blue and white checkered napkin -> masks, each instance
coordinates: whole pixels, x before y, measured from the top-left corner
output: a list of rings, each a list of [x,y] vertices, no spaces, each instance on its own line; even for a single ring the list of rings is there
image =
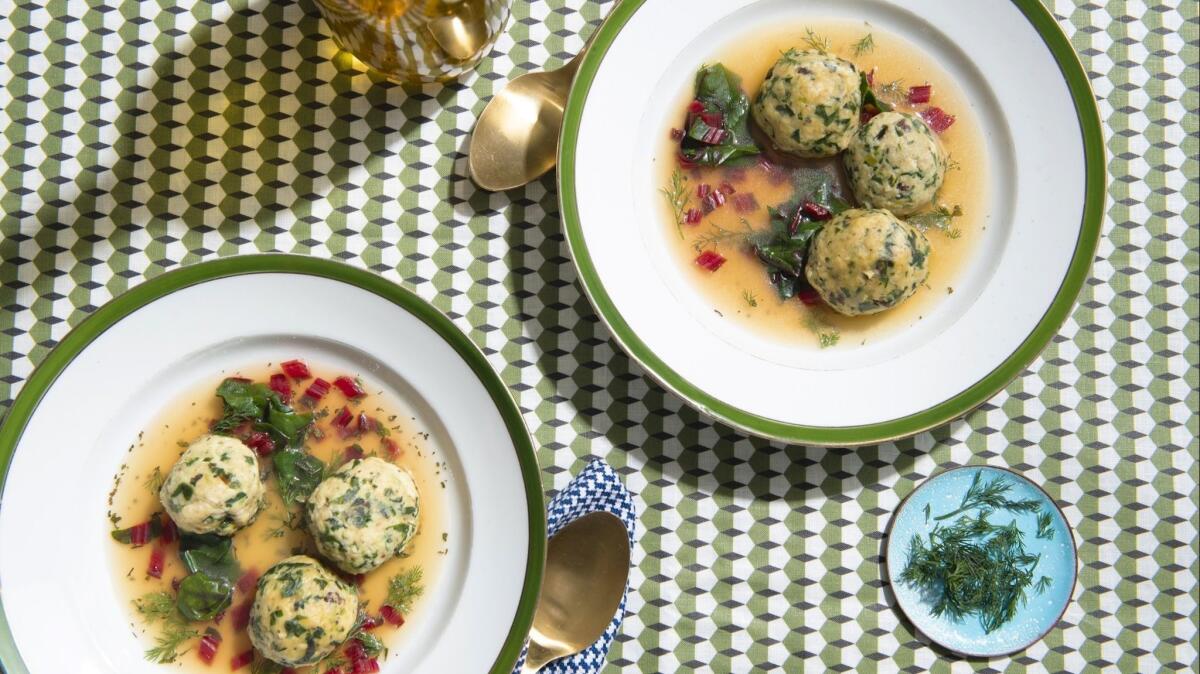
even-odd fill
[[[598,458],[583,469],[567,486],[551,500],[548,509],[548,535],[553,536],[561,528],[580,516],[597,511],[607,511],[619,517],[625,525],[629,534],[631,550],[635,540],[636,514],[631,495],[612,468]],[[615,616],[601,638],[579,654],[552,662],[540,671],[546,674],[594,674],[604,667],[609,649],[625,616],[628,587]],[[519,672],[525,656],[523,652],[513,673]]]

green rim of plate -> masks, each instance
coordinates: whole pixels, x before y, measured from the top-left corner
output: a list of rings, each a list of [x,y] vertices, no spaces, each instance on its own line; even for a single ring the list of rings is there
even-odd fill
[[[582,233],[576,194],[576,155],[582,116],[593,81],[612,43],[630,19],[647,0],[623,0],[600,27],[574,81],[565,110],[558,162],[559,200],[567,239],[583,288],[597,312],[626,352],[661,384],[704,413],[720,421],[753,434],[790,443],[833,445],[864,445],[902,438],[945,424],[968,413],[1006,388],[1041,352],[1067,319],[1087,278],[1100,235],[1106,191],[1105,152],[1099,114],[1089,81],[1074,49],[1048,10],[1037,0],[1011,0],[1035,28],[1056,61],[1070,90],[1081,128],[1085,157],[1085,195],[1081,225],[1073,257],[1055,298],[1030,335],[1003,362],[983,378],[949,400],[908,416],[866,425],[835,427],[808,426],[778,421],[742,410],[697,387],[673,370],[634,333],[613,302],[599,278]]]
[[[171,293],[203,282],[234,276],[261,273],[289,273],[311,275],[339,281],[376,294],[421,320],[438,334],[467,362],[498,408],[517,451],[528,508],[530,545],[523,587],[514,622],[490,670],[491,674],[510,674],[521,652],[530,628],[544,570],[546,541],[546,519],[538,466],[532,441],[509,389],[488,364],[482,352],[445,315],[408,290],[370,272],[327,260],[280,254],[238,256],[201,263],[172,271],[147,281],[114,298],[71,331],[36,368],[20,392],[0,428],[0,505],[14,451],[29,421],[47,391],[73,359],[106,330],[135,311]],[[0,587],[0,668],[10,674],[30,674],[17,650],[3,605],[3,595]]]

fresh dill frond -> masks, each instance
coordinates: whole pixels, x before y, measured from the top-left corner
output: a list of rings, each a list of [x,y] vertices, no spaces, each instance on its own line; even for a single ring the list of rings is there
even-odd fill
[[[754,230],[745,218],[740,218],[741,229],[727,229],[718,224],[714,224],[709,232],[698,235],[693,242],[693,247],[698,253],[706,249],[715,248],[725,244],[753,244],[758,236],[764,233]]]
[[[755,308],[758,306],[758,302],[757,298],[754,293],[748,290],[743,290],[742,296],[744,300],[750,308]]]
[[[679,169],[675,168],[672,173],[670,186],[659,189],[670,205],[680,239],[684,238],[682,227],[685,221],[685,208],[687,204],[687,189],[686,184],[688,180]]]
[[[1042,510],[1037,517],[1037,528],[1036,537],[1039,539],[1052,540],[1054,535],[1053,527],[1053,519],[1051,513],[1046,510]]]
[[[950,154],[947,154],[946,171],[961,170],[962,167],[960,162]]]
[[[264,537],[264,541],[283,537],[290,531],[298,530],[302,525],[303,514],[299,511],[289,510],[286,518],[273,512],[269,517],[276,524],[268,530]]]
[[[829,348],[837,345],[840,340],[840,331],[822,322],[815,316],[810,314],[805,321],[806,327],[815,334],[818,340],[818,344],[821,349]]]
[[[423,573],[421,566],[416,566],[395,575],[389,580],[387,597],[384,603],[402,613],[407,613],[411,611],[412,603],[425,591],[422,583]]]
[[[852,48],[855,56],[862,56],[873,51],[874,47],[873,35],[868,32],[865,36],[855,43]]]
[[[1033,573],[1041,556],[1029,554],[1024,547],[1023,534],[1014,521],[1004,525],[995,525],[987,520],[993,511],[985,509],[973,516],[965,515],[949,524],[936,524],[926,540],[919,534],[910,539],[907,567],[901,572],[900,581],[917,589],[929,600],[931,614],[959,621],[969,616],[977,617],[985,632],[991,633],[1013,618],[1018,608],[1027,601],[1027,591],[1033,584]],[[1034,587],[1041,593],[1052,582],[1047,576]]]
[[[829,53],[831,50],[831,45],[829,39],[819,35],[810,28],[806,26],[803,42],[811,49],[824,53]]]
[[[951,512],[936,517],[935,520],[940,521],[948,519],[966,511],[977,508],[1002,509],[1014,512],[1035,512],[1041,507],[1041,503],[1036,499],[1030,499],[1015,501],[1010,499],[1005,496],[1013,485],[1006,479],[1002,477],[998,477],[985,483],[981,482],[983,471],[977,471],[971,484],[964,496],[959,508]]]
[[[134,601],[135,608],[147,624],[161,623],[161,631],[155,639],[155,647],[145,650],[145,658],[150,661],[161,664],[173,663],[179,656],[187,652],[191,648],[180,649],[189,641],[200,636],[199,632],[191,627],[187,620],[178,610],[174,597],[166,591],[160,591],[147,594]]]
[[[953,226],[954,219],[962,217],[963,213],[962,207],[956,204],[952,207],[939,203],[932,211],[909,216],[908,222],[924,231],[932,228],[942,232],[949,238],[956,239],[961,236],[961,230]]]
[[[147,477],[143,484],[145,488],[153,494],[157,495],[165,481],[165,476],[159,466],[155,466],[152,472]]]
[[[135,608],[145,621],[149,623],[158,622],[172,617],[176,611],[176,600],[169,592],[160,591],[146,594],[134,601]]]

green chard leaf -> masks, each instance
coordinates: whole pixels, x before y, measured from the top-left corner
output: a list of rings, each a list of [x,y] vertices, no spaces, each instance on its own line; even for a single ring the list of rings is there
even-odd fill
[[[860,92],[863,108],[873,107],[877,112],[887,112],[893,110],[893,106],[882,100],[876,96],[869,83],[865,73],[860,73]]]
[[[228,432],[244,421],[261,419],[265,412],[268,398],[274,395],[267,386],[239,378],[227,378],[217,388],[216,395],[222,399],[224,408],[222,418],[214,425],[213,430],[217,432]]]
[[[278,396],[272,392],[268,400],[264,420],[256,425],[256,430],[267,432],[275,442],[277,447],[296,448],[302,447],[308,430],[312,425],[314,418],[313,413],[297,413],[289,406],[282,402]]]
[[[689,115],[680,148],[681,155],[687,160],[701,165],[719,165],[741,158],[759,154],[760,150],[750,135],[749,126],[750,100],[741,88],[740,79],[721,64],[702,67],[697,73],[695,83],[695,99],[703,108],[703,114]],[[723,132],[724,137],[718,142],[714,143],[704,140],[713,132]],[[714,120],[711,125],[704,117]],[[716,127],[716,119],[721,123]]]
[[[232,539],[211,534],[199,534],[182,533],[180,540],[180,557],[190,573],[204,573],[210,577],[224,580],[231,585],[235,584],[241,576],[242,571],[234,550]]]
[[[287,448],[272,453],[272,460],[280,492],[285,504],[290,507],[296,503],[307,501],[308,497],[321,481],[325,473],[325,466],[320,460],[301,449]]]
[[[198,622],[211,620],[219,613],[231,605],[233,585],[222,578],[214,578],[203,572],[195,572],[184,578],[179,587],[177,602],[180,613],[189,620]]]

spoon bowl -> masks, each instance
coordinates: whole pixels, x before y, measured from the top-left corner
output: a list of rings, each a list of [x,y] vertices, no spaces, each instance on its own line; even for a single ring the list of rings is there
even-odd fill
[[[530,641],[522,674],[536,672],[550,662],[582,651],[602,636],[612,620],[626,588],[629,573],[630,551],[628,532],[620,519],[608,512],[599,511],[585,515],[568,524],[549,540],[545,573],[530,635]]]
[[[513,80],[490,101],[479,118],[472,135],[468,161],[471,177],[478,186],[490,191],[501,191],[521,186],[539,177],[554,167],[566,100],[578,63],[578,58],[556,71],[528,73]]]

